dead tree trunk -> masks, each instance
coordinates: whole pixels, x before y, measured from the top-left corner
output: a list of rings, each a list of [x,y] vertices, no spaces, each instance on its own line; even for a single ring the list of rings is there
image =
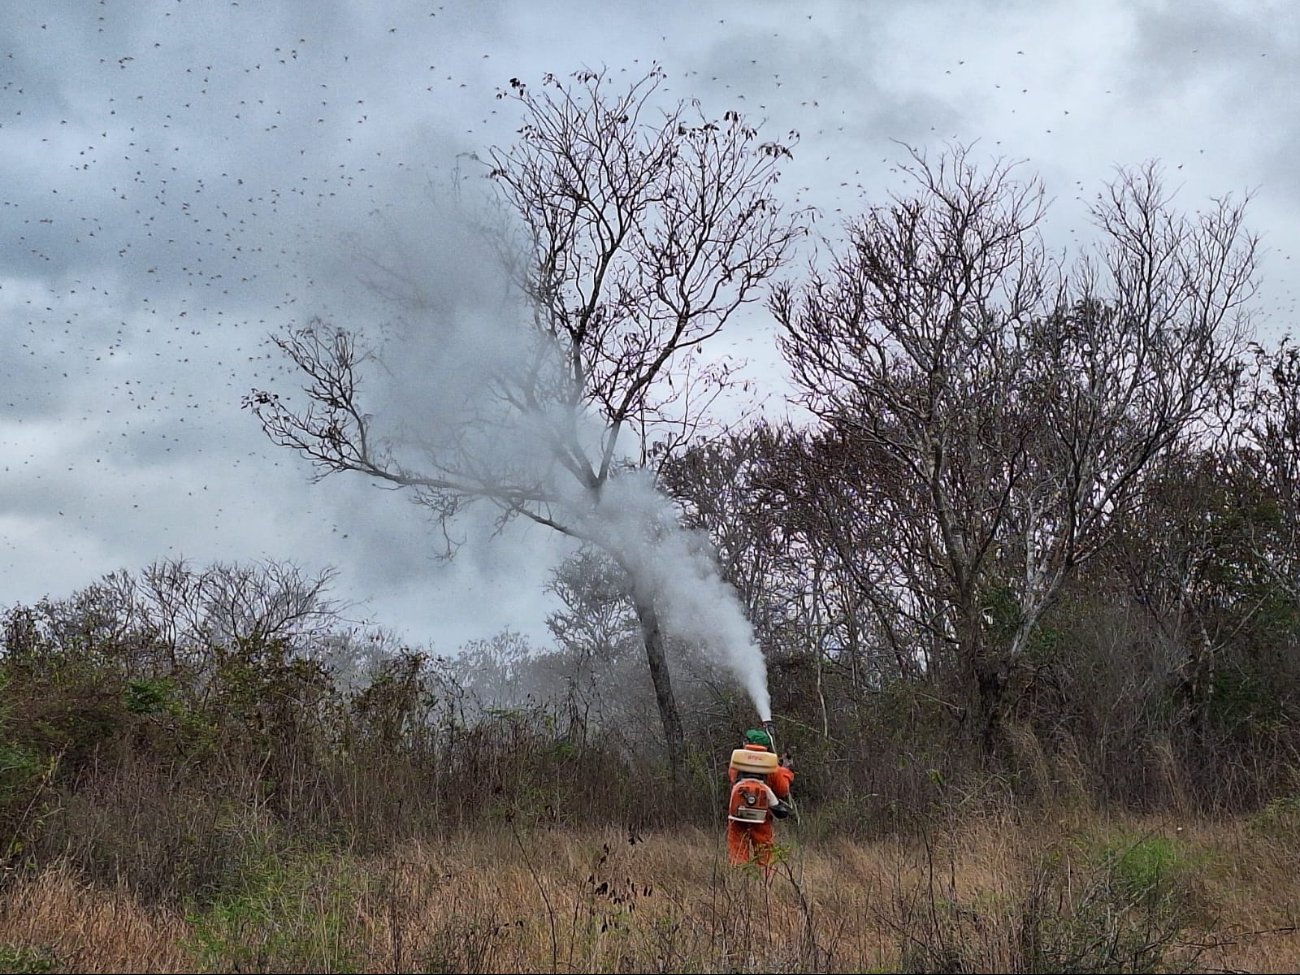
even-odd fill
[[[684,735],[680,715],[672,689],[664,636],[654,604],[652,596],[637,592],[634,596],[635,611],[640,625],[650,672],[664,733],[664,738],[674,787],[680,782],[684,771]]]

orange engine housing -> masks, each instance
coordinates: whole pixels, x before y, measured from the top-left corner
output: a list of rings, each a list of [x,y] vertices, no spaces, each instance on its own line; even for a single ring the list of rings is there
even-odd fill
[[[751,778],[739,778],[732,788],[728,806],[728,818],[737,822],[750,823],[762,823],[768,818],[770,802],[773,797],[772,791],[763,779]]]

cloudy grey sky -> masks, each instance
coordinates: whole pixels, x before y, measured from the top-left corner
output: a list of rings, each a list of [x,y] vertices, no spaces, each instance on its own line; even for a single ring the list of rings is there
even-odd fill
[[[451,314],[473,316],[485,273],[451,215],[457,177],[476,173],[466,154],[509,141],[517,116],[493,94],[509,80],[604,66],[630,78],[661,62],[671,97],[698,98],[711,115],[738,108],[775,135],[795,128],[802,138],[781,186],[790,199],[821,208],[821,231],[899,186],[890,170],[906,143],[934,151],[957,139],[1040,172],[1054,200],[1048,235],[1062,247],[1078,243],[1082,205],[1119,166],[1159,159],[1187,209],[1221,194],[1252,192],[1251,225],[1265,238],[1258,326],[1269,338],[1293,330],[1300,245],[1300,5],[1289,0],[870,0],[612,3],[581,0],[47,0],[0,5],[0,607],[68,593],[117,568],[136,570],[161,557],[213,560],[292,559],[309,569],[338,568],[334,594],[364,616],[443,652],[507,626],[540,636],[547,603],[538,596],[558,545],[539,531],[497,540],[470,523],[462,554],[448,567],[433,560],[432,528],[403,496],[342,476],[311,484],[306,461],[270,445],[239,401],[252,386],[292,390],[265,341],[269,332],[323,314],[378,328],[390,312],[367,281],[375,262],[416,273]],[[753,312],[732,333],[772,409],[781,408],[782,377],[770,324]]]

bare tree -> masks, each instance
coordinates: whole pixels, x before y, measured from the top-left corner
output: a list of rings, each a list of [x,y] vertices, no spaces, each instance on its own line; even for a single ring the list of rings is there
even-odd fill
[[[724,576],[736,589],[751,620],[760,632],[771,628],[772,598],[778,586],[774,579],[775,561],[782,557],[782,542],[772,508],[764,503],[762,478],[781,446],[781,433],[764,422],[743,429],[733,430],[714,440],[696,443],[666,459],[661,468],[661,481],[666,492],[683,508],[685,524],[708,533]]]
[[[975,709],[981,741],[993,747],[1007,683],[1040,619],[1074,571],[1107,543],[1145,468],[1213,417],[1218,391],[1235,373],[1243,303],[1252,295],[1255,241],[1242,227],[1242,207],[1227,200],[1191,220],[1172,210],[1155,166],[1120,174],[1092,209],[1102,243],[1068,275],[1047,253],[1038,228],[1046,207],[1042,185],[999,162],[982,173],[959,147],[932,163],[917,151],[904,169],[916,190],[850,223],[847,250],[803,289],[779,288],[772,306],[785,331],[783,347],[808,406],[861,452],[860,475],[870,483],[875,516],[890,526],[895,550],[867,556],[913,562],[933,575],[933,591],[917,594],[894,573],[879,573],[872,598],[915,618],[907,603],[930,600],[936,609],[929,626]],[[988,607],[993,598],[1009,600],[1015,611],[1004,640],[991,638]]]
[[[683,736],[666,663],[657,594],[638,564],[590,527],[589,516],[622,466],[649,466],[693,434],[727,371],[702,365],[701,344],[716,335],[737,308],[758,296],[758,287],[779,267],[799,228],[797,217],[783,214],[773,195],[780,161],[791,153],[787,143],[766,141],[735,111],[713,121],[694,104],[655,109],[664,75],[657,67],[624,89],[613,91],[607,73],[582,71],[567,83],[548,75],[539,90],[515,79],[497,97],[518,103],[525,120],[514,146],[491,151],[489,173],[524,230],[515,270],[528,307],[514,334],[510,363],[488,372],[485,391],[451,424],[415,442],[384,436],[363,404],[360,377],[369,355],[352,330],[318,322],[276,340],[307,381],[308,406],[295,409],[269,391],[255,391],[248,399],[271,439],[312,459],[321,474],[350,470],[414,491],[445,525],[473,501],[495,504],[502,523],[517,516],[607,547],[629,576],[674,771],[683,767]],[[513,441],[515,450],[482,450],[488,441]]]
[[[869,462],[852,429],[831,427],[823,430],[792,431],[783,437],[780,451],[762,480],[768,501],[782,527],[785,574],[801,577],[799,604],[805,630],[817,638],[816,654],[844,669],[848,685],[855,690],[878,687],[892,678],[914,678],[942,663],[942,650],[933,646],[934,597],[937,590],[933,567],[923,560],[897,559],[894,551],[909,548],[909,532],[915,532],[919,521],[890,500],[899,494],[886,465]]]
[[[291,562],[214,563],[199,570],[182,559],[162,559],[135,573],[119,569],[60,601],[43,600],[36,608],[40,631],[49,644],[93,654],[110,654],[125,673],[172,677],[181,672],[208,673],[220,662],[238,655],[262,657],[275,645],[279,654],[308,655],[316,651],[321,641],[337,633],[345,607],[328,595],[334,569],[311,574]]]
[[[626,588],[625,574],[601,551],[586,545],[554,570],[547,588],[560,601],[560,607],[549,615],[546,622],[558,649],[542,666],[557,678],[572,726],[606,736],[619,731],[634,730],[654,703],[637,677],[641,672],[639,628]]]

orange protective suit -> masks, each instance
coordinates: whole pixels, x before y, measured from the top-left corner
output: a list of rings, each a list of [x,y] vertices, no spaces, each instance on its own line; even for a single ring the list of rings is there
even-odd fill
[[[727,838],[728,856],[731,863],[741,865],[753,862],[762,867],[766,873],[770,873],[774,841],[774,816],[769,810],[761,822],[749,823],[728,819]],[[795,774],[791,768],[779,766],[765,776],[766,783],[778,799],[787,801]],[[734,786],[740,774],[734,769],[728,768],[729,782]],[[746,750],[769,751],[763,745],[744,744]],[[736,801],[734,788],[731,803]],[[736,811],[729,808],[729,814]]]

